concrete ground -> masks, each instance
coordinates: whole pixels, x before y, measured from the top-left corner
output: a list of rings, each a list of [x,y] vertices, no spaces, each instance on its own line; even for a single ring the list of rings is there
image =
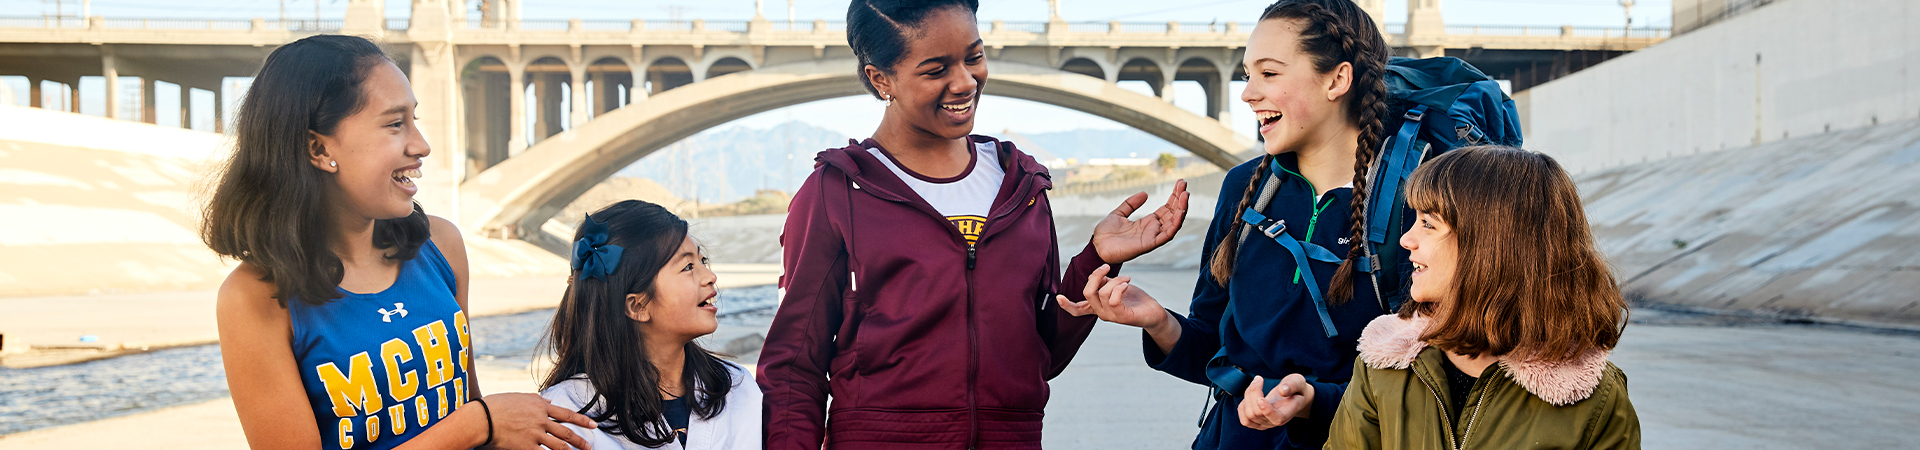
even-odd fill
[[[152,349],[213,343],[218,339],[214,308],[217,294],[212,290],[180,292],[48,297],[0,297],[0,334],[5,334],[5,351],[0,351],[0,365],[17,368],[70,363]],[[562,275],[506,278],[477,278],[471,281],[469,303],[473,317],[513,313],[557,306],[566,281]],[[778,264],[715,264],[721,288],[772,284],[778,279]],[[80,342],[80,336],[94,336],[93,342]]]
[[[1826,325],[1784,324],[1773,320],[1638,310],[1612,360],[1630,375],[1630,387],[1647,449],[1742,448],[1896,448],[1911,445],[1911,424],[1920,423],[1920,387],[1909,381],[1920,371],[1920,335]],[[1191,442],[1206,390],[1146,368],[1140,359],[1138,331],[1104,323],[1098,326],[1070,368],[1054,382],[1044,441],[1049,448],[1146,449],[1186,448]],[[229,400],[224,399],[100,421],[0,436],[0,449],[63,447],[164,448],[243,448],[244,442]],[[1191,290],[1192,270],[1151,270],[1136,267],[1127,271],[1139,286],[1175,304]],[[488,392],[531,391],[535,386],[525,367],[482,363],[482,382]],[[728,336],[765,331],[754,327],[726,327]]]

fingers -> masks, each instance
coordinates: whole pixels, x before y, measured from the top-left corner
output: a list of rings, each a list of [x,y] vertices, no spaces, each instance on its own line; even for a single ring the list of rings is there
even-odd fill
[[[1062,309],[1075,317],[1084,316],[1088,314],[1094,313],[1093,306],[1094,302],[1087,302],[1075,303],[1071,301],[1064,295],[1056,295],[1056,300]]]
[[[567,442],[551,435],[542,435],[537,440],[541,445],[551,450],[563,450],[571,448],[567,444]]]
[[[575,448],[583,450],[591,450],[591,446],[586,439],[565,426],[558,422],[548,422],[546,426],[547,433],[551,436],[561,440]],[[557,447],[548,447],[553,448],[557,449]]]
[[[568,423],[590,429],[597,428],[597,424],[591,418],[570,409],[549,404],[547,407],[547,413],[548,417],[556,421]]]
[[[1105,294],[1108,307],[1116,308],[1122,305],[1122,296],[1131,288],[1129,276],[1115,279],[1108,284],[1113,287]]]
[[[1262,390],[1264,383],[1264,378],[1260,376],[1256,375],[1244,394],[1245,398],[1264,398],[1265,396]]]
[[[1123,218],[1129,217],[1139,208],[1144,205],[1148,195],[1144,192],[1139,192],[1129,197],[1118,207],[1110,214],[1121,216]]]
[[[1083,290],[1083,299],[1098,299],[1097,290],[1103,283],[1105,279],[1105,275],[1110,272],[1110,265],[1103,264],[1097,268],[1089,275],[1087,284]]]

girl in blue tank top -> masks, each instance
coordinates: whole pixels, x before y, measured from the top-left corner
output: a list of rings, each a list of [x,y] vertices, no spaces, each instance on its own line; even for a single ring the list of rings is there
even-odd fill
[[[460,232],[447,220],[428,215],[412,200],[428,148],[414,122],[415,101],[405,75],[369,40],[351,36],[319,35],[282,46],[269,55],[241,105],[235,127],[235,151],[223,170],[205,212],[202,236],[215,253],[241,261],[218,292],[217,313],[224,365],[232,397],[249,445],[254,448],[411,449],[591,447],[561,421],[591,428],[592,420],[529,393],[482,396],[476,380],[466,307],[466,258]]]

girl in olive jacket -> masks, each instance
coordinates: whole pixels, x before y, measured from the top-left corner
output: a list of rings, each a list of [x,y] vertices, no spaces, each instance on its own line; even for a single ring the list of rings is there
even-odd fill
[[[1331,425],[1326,449],[1639,449],[1639,423],[1628,397],[1626,375],[1606,358],[1619,339],[1627,309],[1589,231],[1574,183],[1553,159],[1543,154],[1512,148],[1480,147],[1451,151],[1421,166],[1406,182],[1408,205],[1418,211],[1417,223],[1401,240],[1416,268],[1410,292],[1413,300],[1396,315],[1377,318],[1362,333],[1353,377]]]

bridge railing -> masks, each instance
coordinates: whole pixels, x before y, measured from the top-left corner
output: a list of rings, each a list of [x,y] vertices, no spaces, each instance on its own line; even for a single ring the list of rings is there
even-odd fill
[[[1630,38],[1665,38],[1670,36],[1670,29],[1649,27],[1630,29],[1610,27],[1587,27],[1571,26],[1549,27],[1501,25],[1446,25],[1447,35],[1480,36],[1524,36],[1535,37]],[[1396,31],[1393,24],[1389,24],[1389,34],[1404,33],[1404,24]]]
[[[207,20],[185,19],[114,19],[110,18],[102,20],[102,24],[106,29],[162,30],[252,30],[252,20],[217,19]]]
[[[0,28],[87,29],[97,26],[108,29],[243,31],[258,28],[299,32],[335,32],[343,29],[344,21],[336,19],[321,20],[203,19],[142,18],[12,17],[0,16]],[[738,20],[711,21],[699,20],[600,20],[522,19],[517,25],[518,30],[540,32],[598,31],[653,32],[694,32],[747,33],[751,22]],[[1446,25],[1445,34],[1459,36],[1504,36],[1527,37],[1663,39],[1671,36],[1671,29],[1646,27],[1630,29],[1609,27],[1482,25]],[[1226,22],[1083,22],[1058,23],[1065,25],[1058,32],[1115,34],[1220,34],[1237,28],[1241,33],[1252,29],[1253,24]],[[1043,21],[992,21],[979,24],[981,32],[1047,33],[1054,24]],[[803,22],[770,21],[774,32],[841,32],[845,30],[845,22],[816,20]],[[459,25],[468,30],[506,29],[496,20],[471,18]],[[391,18],[384,21],[386,30],[407,30],[411,22],[407,18]],[[1387,23],[1384,31],[1390,35],[1406,34],[1405,23]]]

